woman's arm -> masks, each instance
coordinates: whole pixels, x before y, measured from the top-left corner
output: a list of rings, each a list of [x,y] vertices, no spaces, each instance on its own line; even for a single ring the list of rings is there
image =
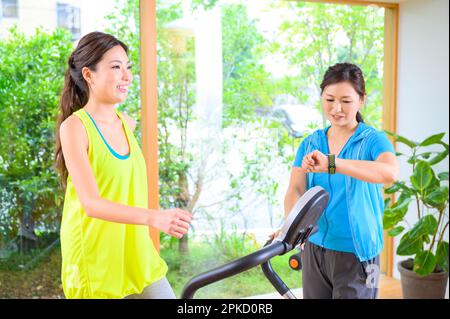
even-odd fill
[[[371,183],[391,184],[397,180],[399,171],[398,162],[395,154],[388,152],[384,152],[374,161],[354,160],[340,159],[336,159],[336,172],[346,175]]]
[[[335,158],[336,172],[342,174],[346,175],[371,183],[376,183],[389,184],[394,182],[398,179],[399,167],[395,154],[388,152],[382,152],[375,161],[357,160],[352,160]],[[306,155],[303,160],[302,165],[303,172],[328,172],[328,160],[327,156],[317,150]]]
[[[163,212],[149,209],[129,206],[118,203],[102,198],[99,193],[98,187],[87,156],[88,142],[87,134],[81,120],[72,115],[61,124],[60,131],[61,143],[66,166],[71,177],[75,190],[82,205],[86,213],[90,217],[97,218],[112,222],[127,224],[148,225],[161,230],[174,237],[181,238],[187,231],[192,217],[189,213],[179,209],[168,210]]]
[[[292,169],[288,189],[285,196],[284,201],[284,206],[285,216],[287,216],[294,205],[299,198],[305,193],[306,189],[306,175],[304,171],[299,167],[294,166]]]
[[[306,189],[306,173],[299,167],[294,166],[292,169],[289,184],[284,200],[284,206],[285,216],[286,218],[290,211],[293,207],[298,199],[305,193]],[[280,228],[273,233],[268,236],[272,239],[278,236]]]

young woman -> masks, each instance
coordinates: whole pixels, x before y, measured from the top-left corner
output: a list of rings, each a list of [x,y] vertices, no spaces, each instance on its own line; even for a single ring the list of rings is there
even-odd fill
[[[162,211],[148,209],[146,166],[142,152],[133,133],[135,122],[128,116],[116,110],[117,104],[126,100],[128,88],[132,80],[127,46],[112,36],[101,32],[92,32],[82,38],[68,60],[68,67],[60,103],[60,112],[56,128],[56,147],[55,162],[61,176],[65,194],[61,231],[62,269],[62,281],[64,293],[67,298],[175,298],[174,293],[166,278],[167,266],[156,250],[149,236],[148,227],[152,226],[178,238],[187,233],[192,216],[188,212],[178,209]]]
[[[383,244],[382,216],[384,205],[381,189],[382,184],[391,183],[396,180],[399,168],[393,147],[384,133],[364,124],[360,111],[366,100],[365,82],[360,68],[353,64],[341,63],[329,68],[325,74],[321,86],[321,94],[324,112],[331,125],[324,129],[318,130],[303,140],[298,149],[293,166],[289,185],[285,198],[285,209],[286,215],[301,195],[309,188],[318,185],[327,190],[330,195],[328,205],[318,223],[319,231],[310,237],[302,253],[303,269],[302,273],[303,293],[304,298],[376,298],[379,269],[379,257]]]

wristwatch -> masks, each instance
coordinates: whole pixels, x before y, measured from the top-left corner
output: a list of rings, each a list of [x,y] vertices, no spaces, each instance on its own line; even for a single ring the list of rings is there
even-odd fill
[[[336,170],[335,159],[335,154],[329,154],[327,155],[328,159],[328,173],[331,174],[335,174]]]

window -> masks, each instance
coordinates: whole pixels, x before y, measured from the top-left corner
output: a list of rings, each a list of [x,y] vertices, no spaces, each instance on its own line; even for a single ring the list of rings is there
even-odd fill
[[[68,29],[72,33],[74,41],[75,40],[81,37],[80,17],[80,9],[75,7],[68,4],[64,4],[58,3],[57,6],[57,26]]]
[[[6,18],[18,18],[18,9],[17,0],[1,0],[0,15],[1,17]]]

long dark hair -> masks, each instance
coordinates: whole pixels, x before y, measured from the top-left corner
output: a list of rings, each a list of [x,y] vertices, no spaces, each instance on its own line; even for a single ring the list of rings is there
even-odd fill
[[[106,52],[119,44],[128,54],[128,47],[122,42],[111,35],[100,32],[91,32],[81,38],[77,46],[68,59],[68,68],[65,74],[65,79],[59,105],[59,114],[57,119],[55,135],[56,142],[55,157],[55,166],[60,176],[60,183],[63,189],[65,189],[68,175],[67,169],[62,151],[59,130],[62,122],[78,110],[85,106],[89,99],[89,89],[87,83],[82,74],[82,69],[86,67],[95,72],[97,65],[101,60]]]
[[[356,65],[349,63],[338,63],[330,67],[329,67],[325,74],[322,82],[320,86],[322,95],[325,88],[330,85],[339,83],[343,82],[347,82],[351,84],[361,99],[363,99],[366,94],[365,87],[365,82],[363,74],[360,68]],[[360,112],[358,110],[356,117],[357,122],[364,122],[363,118]]]

